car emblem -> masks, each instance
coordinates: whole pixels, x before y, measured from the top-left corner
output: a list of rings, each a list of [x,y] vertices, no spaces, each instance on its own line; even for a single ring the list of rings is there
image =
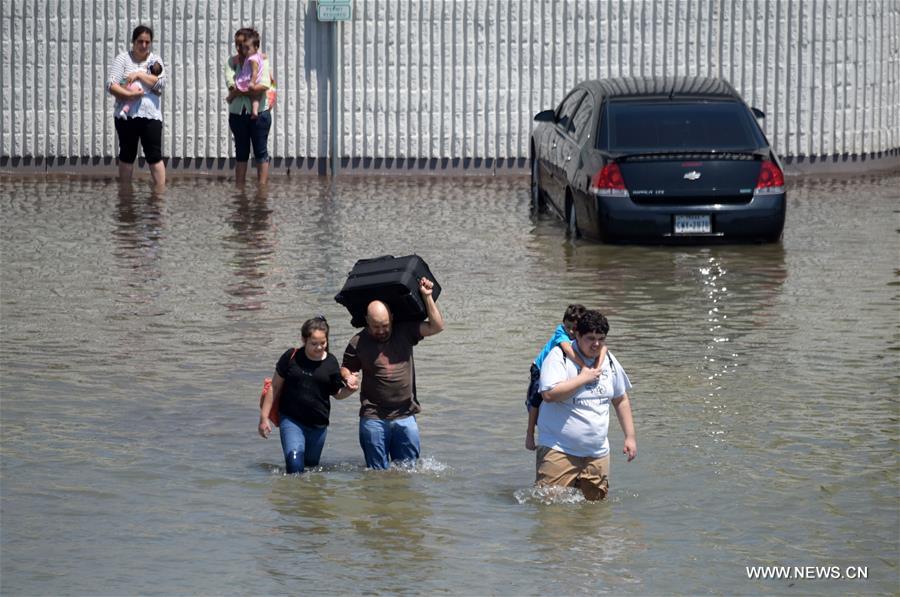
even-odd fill
[[[686,173],[685,173],[683,178],[689,180],[693,181],[697,180],[701,177],[701,173],[697,171],[691,171]]]

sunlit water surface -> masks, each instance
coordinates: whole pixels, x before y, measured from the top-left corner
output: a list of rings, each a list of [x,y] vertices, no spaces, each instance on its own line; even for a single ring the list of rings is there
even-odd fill
[[[898,582],[898,326],[898,176],[874,178],[792,180],[784,243],[767,246],[681,247],[612,247],[565,240],[563,226],[548,216],[531,218],[526,179],[373,178],[274,180],[266,194],[236,192],[225,180],[175,180],[161,197],[139,185],[130,193],[105,180],[0,180],[2,219],[2,593],[7,594],[108,594],[423,593],[496,594],[897,593]],[[357,397],[335,404],[321,468],[301,477],[284,476],[278,440],[256,435],[258,391],[282,351],[298,342],[300,322],[321,311],[332,322],[331,350],[339,355],[353,332],[346,311],[332,300],[357,258],[422,254],[444,287],[439,301],[448,329],[416,348],[424,459],[388,473],[366,471],[357,441]],[[612,423],[612,499],[588,504],[573,493],[532,490],[534,455],[524,449],[524,395],[530,363],[572,301],[600,308],[611,321],[609,344],[631,377],[639,454],[626,465],[617,423]],[[865,581],[748,581],[747,565],[867,566]]]

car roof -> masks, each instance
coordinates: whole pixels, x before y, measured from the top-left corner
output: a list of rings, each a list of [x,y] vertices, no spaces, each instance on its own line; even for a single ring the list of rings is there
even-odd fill
[[[584,81],[580,86],[590,90],[596,95],[611,98],[691,97],[719,99],[741,99],[736,90],[725,80],[712,77],[623,77]]]

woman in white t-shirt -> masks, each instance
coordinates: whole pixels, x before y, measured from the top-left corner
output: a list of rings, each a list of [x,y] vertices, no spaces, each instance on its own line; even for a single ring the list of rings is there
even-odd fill
[[[131,179],[140,141],[155,187],[160,188],[165,185],[165,167],[162,156],[162,115],[160,107],[160,97],[166,83],[166,71],[160,57],[150,51],[153,37],[152,29],[140,24],[132,33],[132,50],[120,54],[115,58],[110,68],[106,89],[115,97],[114,120],[119,142],[119,179],[125,183]]]
[[[636,455],[637,447],[628,391],[631,387],[628,377],[615,357],[609,351],[604,362],[598,362],[609,328],[608,320],[597,310],[587,310],[576,325],[576,341],[572,347],[587,366],[582,367],[564,355],[559,347],[554,348],[545,359],[541,368],[540,389],[544,400],[537,423],[539,433],[536,484],[540,486],[553,485],[579,488],[588,500],[604,499],[608,492],[609,456],[608,427],[610,402],[614,407],[625,437],[623,451],[630,462]]]

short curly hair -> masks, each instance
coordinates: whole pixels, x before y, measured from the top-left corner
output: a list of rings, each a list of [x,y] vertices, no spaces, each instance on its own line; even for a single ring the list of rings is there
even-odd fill
[[[607,318],[596,310],[586,310],[576,324],[576,330],[578,334],[582,335],[590,333],[599,333],[607,336],[610,327]]]
[[[564,314],[563,319],[564,322],[577,322],[580,318],[586,311],[586,309],[583,305],[579,304],[570,304],[567,308]]]

